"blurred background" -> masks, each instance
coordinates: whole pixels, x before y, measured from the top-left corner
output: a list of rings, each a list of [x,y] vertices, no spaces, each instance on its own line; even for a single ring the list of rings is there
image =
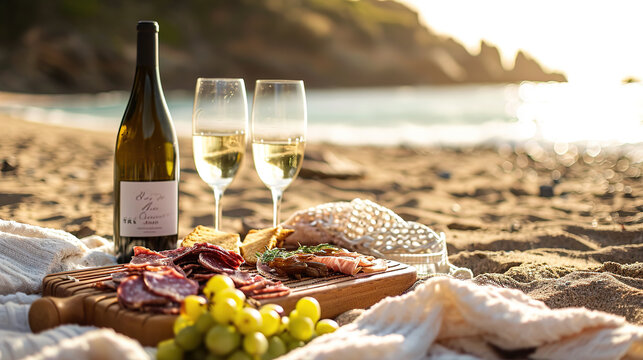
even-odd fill
[[[162,81],[179,135],[189,136],[194,87],[197,77],[244,77],[250,97],[256,78],[304,79],[307,89],[309,112],[309,140],[345,144],[397,145],[453,145],[532,141],[559,143],[577,142],[587,147],[643,143],[643,90],[637,80],[643,75],[643,53],[640,48],[643,24],[635,18],[640,6],[634,0],[583,4],[582,12],[577,5],[550,1],[515,1],[337,0],[190,0],[184,1],[0,0],[0,112],[31,120],[116,131],[125,106],[135,70],[137,20],[158,20],[160,27],[160,65]]]

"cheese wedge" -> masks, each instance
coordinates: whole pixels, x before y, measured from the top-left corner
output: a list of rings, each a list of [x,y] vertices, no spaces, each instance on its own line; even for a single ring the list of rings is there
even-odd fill
[[[182,240],[181,245],[185,247],[192,246],[197,243],[208,243],[220,246],[225,249],[239,253],[240,239],[240,235],[236,233],[228,233],[219,231],[212,228],[201,225],[199,225]]]
[[[295,230],[289,229],[285,229],[280,226],[276,227],[257,230],[250,230],[246,236],[240,248],[240,252],[247,263],[254,264],[258,261],[257,253],[262,253],[270,249],[277,247],[283,247],[284,241]]]

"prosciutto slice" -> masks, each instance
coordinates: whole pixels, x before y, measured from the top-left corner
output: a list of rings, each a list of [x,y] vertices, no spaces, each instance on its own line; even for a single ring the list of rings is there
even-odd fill
[[[335,256],[315,256],[310,260],[317,262],[325,264],[331,270],[345,274],[351,275],[355,275],[360,270],[359,266],[360,262],[360,258],[351,258]]]
[[[177,302],[181,302],[187,295],[196,295],[199,287],[197,282],[186,278],[175,270],[173,269],[168,269],[167,271],[161,272],[145,272],[143,276],[144,282],[149,291],[156,295],[162,296]]]

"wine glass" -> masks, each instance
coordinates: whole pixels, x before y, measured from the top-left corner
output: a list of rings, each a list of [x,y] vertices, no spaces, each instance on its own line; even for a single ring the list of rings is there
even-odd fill
[[[193,113],[193,152],[195,163],[199,176],[213,189],[215,201],[214,226],[219,231],[221,219],[221,199],[225,190],[237,173],[245,153],[248,116],[247,98],[243,79],[230,79],[198,78],[196,86]]]
[[[273,202],[273,226],[277,226],[279,222],[279,213],[283,192],[297,175],[301,168],[304,154],[307,120],[306,100],[303,80],[257,80],[254,95],[251,124],[252,128],[252,149],[255,168],[261,180],[271,190]]]

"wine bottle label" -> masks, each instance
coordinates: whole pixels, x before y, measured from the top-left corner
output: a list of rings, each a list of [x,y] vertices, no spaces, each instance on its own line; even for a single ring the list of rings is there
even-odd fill
[[[177,234],[178,200],[178,181],[144,182],[138,182],[120,181],[120,236],[135,237],[168,236]]]

